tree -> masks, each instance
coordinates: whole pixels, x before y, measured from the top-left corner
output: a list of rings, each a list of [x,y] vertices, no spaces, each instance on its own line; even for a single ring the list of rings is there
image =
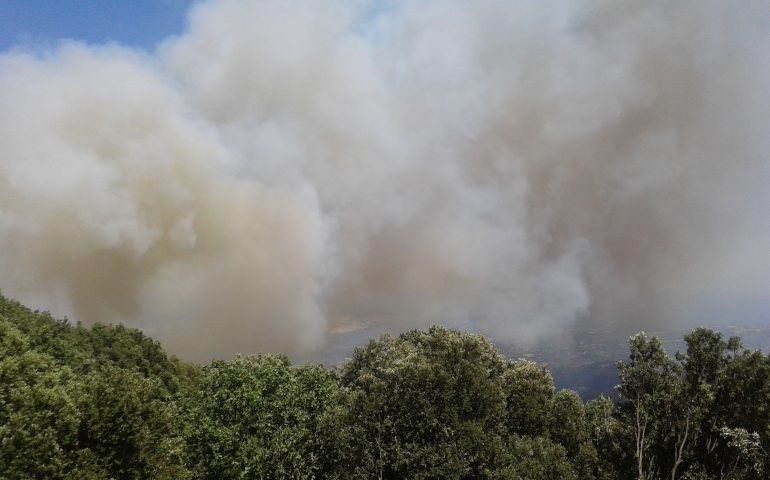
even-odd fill
[[[736,456],[741,450],[737,446],[737,437],[727,435],[727,432],[738,432],[745,431],[748,436],[757,440],[760,450],[768,451],[770,443],[770,356],[764,356],[761,352],[744,350],[733,357],[725,366],[715,382],[713,415],[718,419],[722,439],[716,457],[721,465],[732,465],[738,460]],[[755,478],[770,478],[770,457],[760,454]],[[727,445],[731,440],[735,445]]]
[[[380,338],[359,349],[336,371],[313,365],[293,365],[283,356],[268,355],[217,361],[202,369],[168,356],[159,344],[133,328],[99,325],[89,329],[29,309],[0,295],[0,475],[4,479],[187,479],[202,478],[347,479],[616,480],[625,478],[687,480],[770,480],[770,356],[743,348],[738,338],[723,339],[720,333],[700,327],[684,337],[687,348],[670,359],[659,340],[641,333],[630,338],[628,362],[619,362],[618,402],[602,396],[583,405],[577,393],[565,390],[556,393],[551,375],[545,367],[523,360],[507,360],[484,337],[439,327]]]
[[[555,397],[555,389],[552,376],[545,367],[527,360],[515,360],[509,362],[503,377],[506,407],[506,425],[508,431],[519,435],[538,436],[547,435],[552,422],[553,408]]]
[[[82,393],[73,373],[69,368],[57,366],[51,357],[30,351],[21,354],[4,356],[0,361],[0,470],[7,479],[47,478],[54,479],[64,478],[76,465],[76,455],[71,454],[77,448],[77,431],[79,423],[77,403]],[[0,342],[7,345],[19,339],[18,332],[8,328],[6,323]]]
[[[72,326],[65,320],[56,320],[46,313],[34,312],[17,303],[0,296],[0,418],[0,470],[6,478],[159,478],[185,478],[183,446],[175,425],[175,406],[170,392],[182,384],[191,385],[191,381],[180,382],[177,372],[180,367],[188,368],[186,375],[194,378],[195,367],[169,360],[158,344],[137,331],[118,327],[98,327],[92,330]]]
[[[84,394],[78,406],[81,420],[78,433],[79,445],[94,453],[101,468],[114,478],[129,479],[184,479],[189,477],[189,473],[184,466],[185,456],[177,409],[169,393],[160,379],[143,377],[138,371],[119,368],[110,364],[105,364],[82,377],[82,389]]]
[[[535,437],[523,436],[515,439],[512,446],[512,454],[513,460],[510,467],[510,479],[544,480],[578,480],[578,477],[568,459],[566,450],[560,445],[554,443],[545,437]]]
[[[341,369],[340,375],[347,392],[346,406],[341,421],[351,442],[344,447],[350,454],[341,469],[341,477],[373,479],[473,479],[496,478],[510,461],[506,446],[504,377],[509,366],[493,345],[482,337],[435,326],[425,332],[411,331],[396,338],[385,336],[354,352],[353,357]]]
[[[589,428],[591,442],[597,451],[597,462],[594,472],[595,478],[606,480],[618,478],[631,478],[636,470],[636,463],[633,454],[629,454],[629,448],[633,442],[628,442],[625,434],[626,426],[622,423],[623,418],[611,399],[603,395],[586,403],[585,407],[586,417]]]
[[[338,385],[334,374],[318,366],[292,366],[285,357],[268,355],[253,357],[239,357],[230,362],[216,361],[204,368],[199,388],[182,399],[183,411],[188,420],[185,434],[195,478],[294,479],[327,478],[330,438],[334,432],[323,430],[327,423],[325,417],[337,399]]]
[[[569,461],[580,480],[590,480],[596,477],[598,466],[598,454],[596,448],[591,439],[588,421],[585,408],[578,394],[570,390],[561,390],[554,397],[552,421],[550,429],[550,437],[552,441],[564,447]]]
[[[681,411],[683,405],[690,406],[693,422],[691,449],[687,460],[691,466],[691,471],[722,478],[762,478],[770,472],[766,472],[767,456],[760,453],[768,441],[766,432],[770,421],[770,413],[767,406],[770,401],[770,371],[767,359],[759,352],[743,349],[739,338],[733,337],[724,342],[720,333],[704,328],[699,328],[685,336],[687,351],[676,355],[682,366],[685,397],[676,407]],[[757,439],[756,448],[749,448],[749,439]],[[757,460],[748,461],[751,451]],[[676,410],[668,413],[671,418]]]
[[[666,414],[678,403],[681,378],[679,365],[667,356],[658,337],[649,337],[642,332],[631,337],[629,341],[629,363],[618,362],[621,383],[618,390],[623,402],[622,409],[625,414],[625,419],[633,436],[634,454],[636,461],[636,475],[639,480],[647,480],[669,473],[675,479],[678,467],[679,453],[687,443],[692,420],[686,414],[683,419],[678,411],[674,416]],[[672,442],[672,438],[676,438],[673,449],[674,457],[671,462],[666,462],[668,447]]]

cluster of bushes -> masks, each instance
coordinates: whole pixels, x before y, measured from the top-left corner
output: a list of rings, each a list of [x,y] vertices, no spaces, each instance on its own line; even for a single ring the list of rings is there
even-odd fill
[[[136,330],[115,326],[76,327],[0,297],[0,479],[465,479],[770,479],[770,356],[744,349],[737,338],[725,340],[712,330],[698,329],[685,337],[687,349],[673,358],[666,354],[659,340],[640,333],[629,340],[629,360],[619,363],[619,401],[601,397],[583,403],[575,392],[555,389],[548,369],[529,361],[505,359],[485,337],[438,327],[373,340],[333,371],[316,365],[292,365],[286,357],[269,355],[243,357],[199,367],[169,357],[157,343]]]

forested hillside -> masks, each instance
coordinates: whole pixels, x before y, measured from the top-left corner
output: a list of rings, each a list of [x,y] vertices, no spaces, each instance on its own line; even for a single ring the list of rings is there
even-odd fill
[[[486,338],[437,326],[371,341],[334,370],[317,365],[292,365],[285,356],[263,355],[215,362],[200,368],[167,355],[159,344],[136,330],[98,324],[90,328],[75,326],[0,296],[0,479],[538,479],[770,479],[770,356],[743,348],[738,338],[726,339],[709,329],[698,329],[685,336],[686,351],[668,355],[657,338],[640,333],[629,340],[629,358],[618,363],[619,402],[601,396],[584,403],[574,391],[556,391],[549,371],[534,362],[505,358]]]

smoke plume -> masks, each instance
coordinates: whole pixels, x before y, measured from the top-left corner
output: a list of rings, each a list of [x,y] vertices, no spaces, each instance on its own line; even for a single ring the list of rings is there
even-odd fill
[[[530,341],[560,334],[575,324],[614,327],[697,321],[705,306],[726,298],[742,301],[769,295],[768,223],[770,86],[770,20],[760,2],[684,1],[520,1],[213,0],[197,4],[189,14],[187,30],[150,53],[115,45],[60,44],[52,51],[9,50],[0,55],[0,287],[4,293],[83,322],[120,322],[143,329],[186,358],[199,359],[268,350],[307,355],[322,348],[330,333],[366,326],[395,330],[441,323],[482,332],[502,341]]]

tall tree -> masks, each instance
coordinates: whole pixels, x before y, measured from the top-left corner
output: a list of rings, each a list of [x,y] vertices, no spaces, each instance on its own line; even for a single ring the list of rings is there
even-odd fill
[[[505,394],[502,380],[509,365],[491,343],[480,336],[458,332],[435,326],[426,332],[412,331],[395,338],[386,336],[354,352],[352,359],[342,367],[341,378],[349,393],[345,421],[353,443],[349,448],[352,456],[347,467],[350,478],[399,479],[477,479],[492,478],[505,460]]]
[[[625,415],[625,419],[633,437],[634,455],[636,462],[636,475],[639,480],[648,480],[667,474],[671,469],[676,475],[675,458],[671,462],[667,461],[667,448],[671,442],[671,438],[675,436],[679,445],[688,441],[691,419],[678,416],[668,416],[667,412],[678,402],[681,378],[679,365],[667,356],[659,338],[648,336],[642,332],[631,337],[629,341],[629,362],[618,362],[621,383],[618,390],[623,403],[621,407]],[[674,457],[676,458],[679,446],[675,448]]]
[[[204,368],[199,388],[183,399],[183,412],[189,420],[185,434],[195,478],[290,479],[306,480],[327,477],[328,461],[334,454],[326,449],[334,444],[328,441],[336,432],[323,429],[327,424],[324,417],[337,399],[338,387],[335,375],[319,366],[292,366],[286,357],[268,355],[253,357],[240,357],[230,362],[216,361]]]

